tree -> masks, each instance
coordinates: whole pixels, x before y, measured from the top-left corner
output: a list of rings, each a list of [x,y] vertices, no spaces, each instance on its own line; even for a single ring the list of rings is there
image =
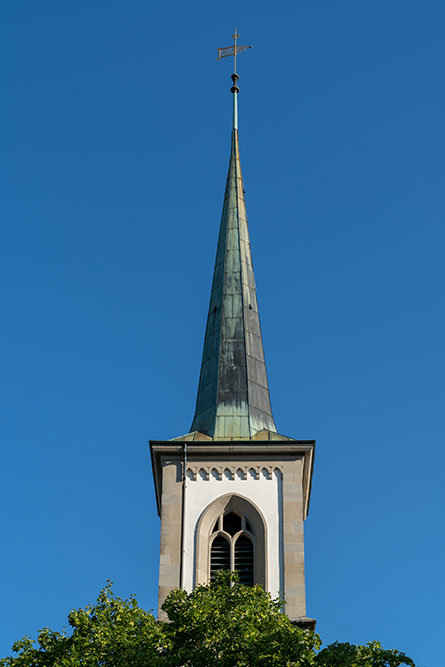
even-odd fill
[[[407,665],[415,667],[414,662],[404,654],[396,650],[384,650],[379,642],[375,641],[364,645],[352,645],[348,643],[342,643],[336,642],[319,652],[315,660],[315,664],[319,667],[398,667],[401,665]]]
[[[377,641],[363,646],[335,643],[320,651],[320,640],[317,634],[297,629],[281,611],[282,602],[273,599],[258,586],[248,587],[239,583],[236,575],[221,571],[213,585],[197,587],[191,594],[181,590],[174,590],[166,599],[163,608],[171,622],[157,622],[153,615],[140,608],[134,597],[124,600],[114,595],[110,583],[101,591],[95,604],[70,612],[68,619],[72,634],[54,632],[46,628],[40,631],[36,643],[27,637],[15,643],[12,650],[19,655],[0,660],[0,667],[274,667],[397,667],[404,665],[415,667],[412,660],[399,651],[383,649]]]
[[[100,665],[118,667],[153,667],[163,665],[162,653],[166,647],[166,640],[163,625],[158,623],[152,615],[139,607],[134,597],[125,600],[113,595],[110,581],[99,595],[95,604],[70,612],[68,622],[73,630],[70,636],[45,628],[38,633],[37,645],[28,636],[13,645],[12,650],[18,653],[18,657],[10,657],[0,661],[1,667],[96,667]]]
[[[198,587],[189,594],[182,590],[175,590],[166,599],[163,608],[171,622],[166,629],[171,645],[169,666],[190,665],[197,667],[207,667],[213,665],[221,667],[250,666],[312,665],[315,652],[320,643],[318,636],[295,627],[281,611],[282,601],[274,600],[259,586],[251,587],[240,584],[235,573],[220,573],[214,585]]]

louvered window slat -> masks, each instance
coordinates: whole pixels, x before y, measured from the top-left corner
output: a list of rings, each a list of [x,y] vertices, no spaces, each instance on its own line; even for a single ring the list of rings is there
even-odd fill
[[[254,574],[253,551],[253,545],[249,538],[243,535],[241,535],[237,540],[235,544],[235,570],[239,572],[240,582],[247,585],[253,585]]]
[[[217,536],[213,542],[211,549],[211,581],[214,581],[215,577],[215,573],[219,570],[230,570],[230,546],[227,540],[221,536]]]

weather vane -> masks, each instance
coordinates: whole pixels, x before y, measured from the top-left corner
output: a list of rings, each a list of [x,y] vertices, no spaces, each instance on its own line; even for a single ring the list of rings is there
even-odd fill
[[[218,60],[225,57],[234,56],[234,72],[231,76],[233,83],[231,90],[233,94],[233,130],[238,130],[238,112],[237,99],[239,91],[239,88],[237,84],[239,77],[236,71],[236,64],[237,54],[238,54],[252,47],[253,46],[239,45],[238,42],[239,34],[236,29],[233,36],[234,44],[228,47],[218,48]]]
[[[252,47],[253,46],[238,45],[237,43],[239,36],[239,34],[235,28],[235,31],[233,37],[235,43],[231,46],[222,48],[218,48],[218,60],[225,57],[234,56],[234,72],[236,75],[236,59],[238,54]]]

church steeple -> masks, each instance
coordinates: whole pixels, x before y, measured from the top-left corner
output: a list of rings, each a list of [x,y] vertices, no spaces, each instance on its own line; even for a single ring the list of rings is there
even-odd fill
[[[239,151],[237,100],[239,89],[237,83],[239,78],[236,72],[232,75],[233,121],[230,158],[209,307],[195,414],[191,429],[208,435],[215,439],[228,438],[249,438],[261,430],[276,431],[271,409],[250,245]],[[235,41],[235,56],[238,48]]]
[[[162,607],[168,593],[180,587],[188,591],[213,580],[218,569],[238,570],[241,583],[261,585],[273,598],[280,597],[286,601],[285,613],[299,627],[314,630],[316,621],[306,617],[303,524],[308,512],[315,447],[315,441],[294,439],[277,433],[271,411],[246,214],[239,152],[237,112],[238,78],[236,67],[232,76],[233,114],[230,159],[215,263],[195,415],[190,433],[165,441],[150,441],[154,483],[161,526],[159,581],[159,619],[167,619]],[[234,56],[249,47],[238,46],[235,30],[235,44],[219,51],[219,57]]]

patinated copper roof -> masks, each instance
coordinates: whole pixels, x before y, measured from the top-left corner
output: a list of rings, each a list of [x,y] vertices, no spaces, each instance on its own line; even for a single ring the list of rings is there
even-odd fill
[[[263,429],[276,433],[270,402],[250,245],[239,152],[239,145],[236,114],[236,92],[232,89],[234,96],[234,127],[232,131],[230,160],[214,270],[195,414],[191,429],[215,438],[250,438]]]

